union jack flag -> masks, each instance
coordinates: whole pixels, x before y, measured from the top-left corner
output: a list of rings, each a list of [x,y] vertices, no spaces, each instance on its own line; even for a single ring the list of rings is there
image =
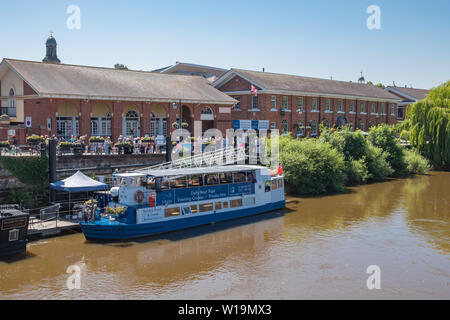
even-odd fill
[[[251,85],[251,91],[253,95],[257,96],[258,92],[258,91],[254,85]]]

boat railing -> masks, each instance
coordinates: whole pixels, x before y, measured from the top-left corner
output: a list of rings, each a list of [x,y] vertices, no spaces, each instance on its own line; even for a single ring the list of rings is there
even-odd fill
[[[190,157],[181,158],[170,162],[163,163],[134,171],[132,172],[140,173],[144,173],[150,170],[174,169],[189,168],[195,168],[210,167],[216,165],[228,165],[241,162],[246,160],[247,156],[243,148],[236,149],[232,146],[229,147],[195,155]]]

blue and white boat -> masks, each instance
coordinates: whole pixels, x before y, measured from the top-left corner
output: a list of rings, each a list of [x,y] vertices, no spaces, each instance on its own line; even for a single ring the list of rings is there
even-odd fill
[[[114,202],[109,205],[125,207],[127,211],[113,219],[109,217],[103,217],[97,221],[81,222],[81,228],[87,240],[125,240],[154,235],[183,229],[260,214],[279,209],[285,207],[284,179],[283,175],[273,175],[267,167],[248,165],[224,165],[208,167],[188,168],[151,169],[114,175],[118,185],[110,190]]]

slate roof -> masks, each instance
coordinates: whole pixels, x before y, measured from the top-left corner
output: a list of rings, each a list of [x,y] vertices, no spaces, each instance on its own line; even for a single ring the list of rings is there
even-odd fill
[[[391,90],[396,91],[396,93],[401,95],[405,94],[407,99],[410,100],[409,97],[413,98],[417,101],[425,99],[426,96],[429,92],[429,90],[425,89],[412,88],[396,87],[398,86],[392,87],[391,86],[386,88],[386,90]]]
[[[221,104],[235,104],[235,100],[211,86],[203,77],[196,76],[174,75],[148,72],[84,66],[60,64],[50,64],[38,62],[8,59],[3,59],[2,66],[6,64],[12,69],[42,97],[66,98],[85,98],[95,100],[124,100],[170,102],[181,100],[183,102]]]
[[[245,79],[267,91],[295,92],[299,93],[322,94],[366,98],[386,99],[393,100],[400,100],[398,97],[380,88],[370,84],[363,84],[359,83],[324,79],[292,75],[236,69],[232,69],[229,71],[241,76]],[[224,75],[221,79],[217,80],[213,85],[220,87],[220,81],[228,75]]]

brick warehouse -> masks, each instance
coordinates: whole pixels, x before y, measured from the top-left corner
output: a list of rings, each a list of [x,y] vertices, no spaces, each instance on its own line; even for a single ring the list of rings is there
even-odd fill
[[[270,129],[278,129],[283,133],[291,132],[295,136],[316,136],[318,132],[318,126],[322,123],[330,127],[335,126],[339,127],[345,124],[349,124],[354,128],[359,128],[363,131],[372,126],[383,123],[392,124],[396,123],[398,119],[397,108],[399,98],[380,88],[369,84],[329,80],[263,72],[250,71],[237,69],[232,69],[212,84],[217,88],[241,102],[233,107],[233,120],[240,120],[252,119],[269,122]],[[256,97],[250,90],[252,85],[256,87],[258,91]]]
[[[73,135],[111,136],[115,140],[119,135],[144,136],[168,135],[172,130],[172,123],[177,122],[182,108],[182,120],[188,124],[187,130],[193,132],[194,121],[201,121],[203,131],[214,127],[224,132],[230,128],[251,128],[256,119],[258,129],[278,129],[284,133],[291,132],[295,136],[317,136],[320,122],[330,126],[340,126],[346,123],[363,130],[381,123],[394,123],[398,120],[397,109],[399,97],[372,85],[366,84],[235,69],[228,70],[188,64],[181,64],[160,70],[172,70],[170,75],[157,70],[149,72],[61,64],[56,55],[56,41],[51,35],[46,43],[47,54],[42,63],[4,58],[0,66],[0,96],[1,101],[0,140],[16,135],[23,144],[26,136],[32,134],[55,135],[61,138],[68,138]],[[218,79],[213,82],[203,74],[215,74]],[[258,89],[258,96],[251,95],[251,84]]]

